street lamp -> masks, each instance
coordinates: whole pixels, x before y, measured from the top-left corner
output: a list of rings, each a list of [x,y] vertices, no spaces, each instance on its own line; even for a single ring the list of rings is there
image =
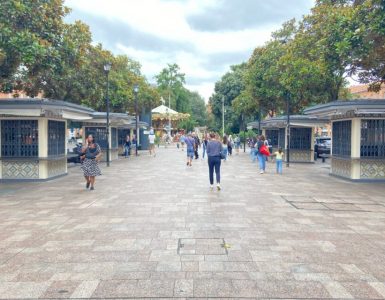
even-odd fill
[[[136,134],[135,132],[136,138],[135,155],[138,156],[138,96],[139,88],[138,84],[135,84],[133,89],[135,97],[135,107],[136,123],[135,128]]]
[[[288,92],[287,91],[285,95],[286,99],[287,120],[286,137],[287,142],[286,149],[286,153],[287,157],[286,166],[289,167],[290,163],[290,93]]]
[[[244,150],[244,154],[246,151],[246,122],[244,114],[242,112],[242,123],[244,135],[244,139],[243,143],[244,145],[243,144]]]
[[[106,62],[104,66],[104,71],[106,75],[106,82],[107,80],[106,89],[106,127],[107,147],[107,154],[106,159],[107,167],[111,166],[110,165],[110,144],[109,139],[110,141],[110,136],[109,123],[110,125],[109,118],[110,107],[109,94],[109,73],[111,69],[111,65],[112,66],[110,62]]]
[[[225,133],[225,129],[224,125],[225,127],[224,122],[225,115],[224,104],[225,98],[226,97],[222,96],[222,132],[224,137]]]
[[[168,136],[171,137],[171,117],[172,116],[168,115]],[[171,93],[169,90],[169,109],[171,109]],[[167,110],[168,112],[168,109]]]

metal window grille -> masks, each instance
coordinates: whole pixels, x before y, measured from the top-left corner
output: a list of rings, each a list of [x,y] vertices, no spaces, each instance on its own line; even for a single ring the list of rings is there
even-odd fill
[[[272,129],[270,130],[266,130],[266,139],[268,139],[272,147],[273,146],[278,146],[278,142],[279,132],[280,131]]]
[[[385,157],[385,120],[361,120],[361,146],[360,157]]]
[[[118,136],[117,129],[115,128],[111,128],[111,148],[115,149],[118,148]]]
[[[290,140],[290,149],[305,150],[310,150],[311,148],[311,143],[312,129],[310,128],[295,128],[295,127],[290,129],[290,135],[291,133]]]
[[[38,120],[1,120],[1,153],[2,157],[38,157]]]
[[[348,121],[341,121],[333,122],[332,135],[332,151],[333,155],[342,156],[351,156],[351,122],[350,120]]]
[[[49,120],[48,123],[48,156],[55,156],[64,155],[65,153],[65,138],[66,134],[65,129],[65,122],[61,121],[53,121]]]
[[[278,147],[284,149],[285,149],[285,140],[286,132],[285,128],[280,128],[278,132]]]
[[[86,137],[91,134],[94,138],[95,142],[102,148],[100,149],[107,149],[107,131],[106,127],[85,127]]]

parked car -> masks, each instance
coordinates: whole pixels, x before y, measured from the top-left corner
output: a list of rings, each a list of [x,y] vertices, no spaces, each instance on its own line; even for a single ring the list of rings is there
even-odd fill
[[[317,137],[315,142],[314,151],[317,158],[321,156],[319,155],[330,155],[331,153],[331,138],[329,137]]]

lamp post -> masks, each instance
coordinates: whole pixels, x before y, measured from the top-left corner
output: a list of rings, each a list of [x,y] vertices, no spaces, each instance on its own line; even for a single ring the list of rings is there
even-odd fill
[[[286,102],[287,118],[286,137],[287,142],[286,149],[286,158],[287,156],[286,166],[289,167],[290,163],[290,96],[289,92],[286,92],[285,96],[286,98]]]
[[[135,151],[135,155],[138,156],[138,96],[139,88],[138,84],[135,84],[134,87],[135,102],[135,113],[136,117],[135,130],[136,142]]]
[[[109,116],[110,110],[109,91],[109,73],[111,69],[111,63],[107,62],[104,66],[104,72],[105,70],[107,84],[106,85],[106,127],[107,145],[107,149],[106,162],[108,168],[110,165],[110,139]]]
[[[224,122],[225,114],[224,103],[225,99],[223,95],[222,97],[222,133],[224,137],[225,133],[225,127],[224,123],[226,122]]]
[[[172,116],[168,115],[168,136],[171,137],[171,117]],[[169,90],[169,109],[171,109],[171,94]],[[168,109],[167,110],[168,112]]]

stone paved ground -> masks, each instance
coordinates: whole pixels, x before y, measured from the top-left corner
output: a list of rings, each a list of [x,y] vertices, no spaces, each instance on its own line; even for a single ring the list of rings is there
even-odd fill
[[[70,175],[47,183],[15,185],[2,183],[0,191],[0,298],[53,298],[210,297],[349,299],[385,299],[385,184],[355,184],[330,177],[326,165],[293,165],[280,177],[271,172],[260,176],[245,154],[235,157],[223,165],[223,191],[209,192],[206,163],[200,160],[188,169],[184,164],[184,153],[175,149],[162,149],[155,159],[146,155],[113,163],[109,169],[103,168],[104,176],[99,178],[94,192],[86,191],[78,168],[70,168]]]

